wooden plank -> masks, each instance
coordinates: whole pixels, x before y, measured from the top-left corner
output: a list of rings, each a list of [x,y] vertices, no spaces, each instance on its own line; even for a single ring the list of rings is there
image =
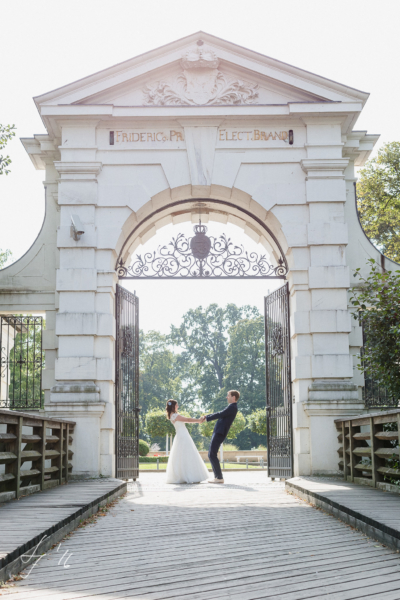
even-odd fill
[[[12,462],[16,460],[17,459],[17,455],[15,453],[11,452],[0,452],[0,463],[3,464],[7,464]]]
[[[3,441],[12,441],[16,439],[16,438],[15,434],[11,433],[0,433],[0,442]]]
[[[394,440],[398,439],[398,432],[386,431],[378,431],[374,436],[380,440]]]
[[[392,456],[399,456],[399,447],[395,448],[391,447],[392,448],[378,448],[375,452],[375,453],[378,457],[387,458],[385,459],[392,458]]]
[[[370,434],[369,432],[363,433],[365,432],[354,433],[354,439],[359,440],[369,440],[370,438]]]
[[[29,450],[27,451],[25,450],[21,452],[21,459],[26,460],[36,460],[41,457],[41,453],[39,451],[35,450]]]
[[[42,421],[44,417],[33,415],[33,414],[16,411],[12,410],[12,415],[10,415],[10,410],[6,409],[0,409],[0,423],[10,423],[17,424],[16,417],[21,416],[31,420],[31,421],[35,421],[34,426],[40,426],[37,421]],[[73,421],[62,419],[49,418],[46,420],[54,424],[55,428],[60,422],[67,423],[73,426],[77,423]],[[28,424],[24,419],[24,425]]]
[[[39,435],[35,435],[27,434],[22,433],[22,437],[21,439],[24,444],[24,442],[29,443],[35,443],[40,442],[41,439]]]

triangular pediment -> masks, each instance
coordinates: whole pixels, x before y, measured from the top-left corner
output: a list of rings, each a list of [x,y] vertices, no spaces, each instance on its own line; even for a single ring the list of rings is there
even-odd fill
[[[367,94],[294,67],[202,32],[192,35],[137,57],[36,98],[37,105],[112,105],[116,107],[171,105],[178,106],[247,105],[280,105],[290,103],[317,102],[366,102]]]

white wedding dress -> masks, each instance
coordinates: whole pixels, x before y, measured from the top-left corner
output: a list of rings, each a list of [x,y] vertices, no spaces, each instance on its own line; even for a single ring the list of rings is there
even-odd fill
[[[172,484],[195,483],[203,481],[208,479],[209,473],[186,427],[185,422],[175,420],[179,413],[175,413],[171,415],[171,421],[175,428],[176,432],[168,461],[166,473],[166,483]]]

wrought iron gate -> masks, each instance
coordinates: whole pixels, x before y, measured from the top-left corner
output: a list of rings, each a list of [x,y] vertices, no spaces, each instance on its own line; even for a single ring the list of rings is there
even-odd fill
[[[292,474],[293,455],[292,426],[290,343],[289,304],[289,290],[287,283],[264,299],[265,319],[266,369],[266,395],[268,467],[268,476],[275,478],[290,478]]]
[[[139,315],[139,300],[137,296],[117,284],[116,299],[116,377],[115,386],[116,394],[115,398],[116,410],[116,477],[124,479],[136,479],[139,475],[139,455],[138,451],[139,431],[139,327],[138,319]]]
[[[44,393],[42,389],[42,372],[44,365],[44,353],[42,345],[43,318],[39,316],[25,315],[1,315],[0,320],[0,406],[12,409],[37,409],[43,407],[44,399]]]

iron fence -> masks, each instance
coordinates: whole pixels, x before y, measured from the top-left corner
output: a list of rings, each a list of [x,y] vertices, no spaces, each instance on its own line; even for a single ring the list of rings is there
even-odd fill
[[[399,400],[389,395],[389,394],[385,386],[368,375],[368,365],[364,355],[364,348],[366,344],[368,335],[368,328],[365,323],[361,323],[362,328],[363,344],[360,353],[362,364],[364,368],[364,386],[362,389],[362,396],[365,407],[369,409],[376,408],[395,408],[399,406]]]
[[[42,346],[43,316],[1,315],[0,320],[0,407],[14,409],[35,409],[42,408],[44,403],[44,393],[42,389],[42,372],[44,365],[44,352]]]

